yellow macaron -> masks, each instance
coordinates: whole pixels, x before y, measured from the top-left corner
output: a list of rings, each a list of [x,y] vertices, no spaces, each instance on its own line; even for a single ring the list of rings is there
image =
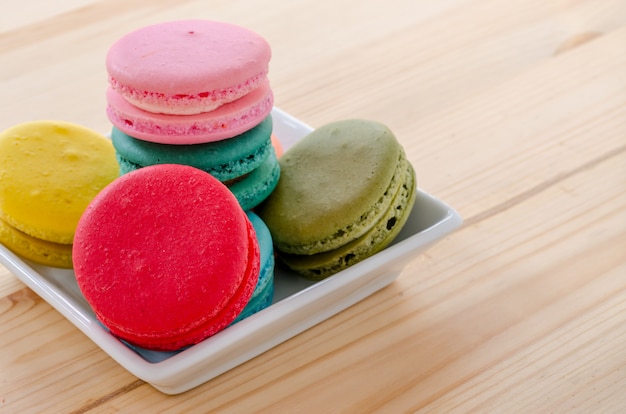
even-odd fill
[[[58,267],[71,267],[71,254],[67,256],[68,246],[72,244],[76,226],[88,203],[107,185],[119,176],[119,168],[116,161],[114,149],[109,139],[98,133],[82,126],[67,122],[43,120],[24,123],[12,127],[0,133],[0,217],[1,222],[0,242],[16,253],[36,262]]]

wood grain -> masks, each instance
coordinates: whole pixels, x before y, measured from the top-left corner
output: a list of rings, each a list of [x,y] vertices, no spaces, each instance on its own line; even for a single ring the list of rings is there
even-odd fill
[[[444,0],[436,2],[414,0],[250,2],[238,1],[54,1],[24,0],[0,15],[0,129],[32,119],[54,118],[72,121],[106,132],[110,126],[104,113],[105,55],[110,44],[127,31],[152,22],[193,17],[225,20],[249,26],[267,38],[273,49],[270,75],[278,106],[315,127],[341,118],[360,117],[382,121],[394,130],[418,173],[418,186],[455,206],[466,220],[463,227],[424,254],[414,258],[396,282],[363,301],[269,351],[182,395],[168,397],[125,371],[51,307],[0,266],[0,413],[38,412],[99,413],[122,412],[465,413],[626,413],[626,154],[626,3],[620,0]]]

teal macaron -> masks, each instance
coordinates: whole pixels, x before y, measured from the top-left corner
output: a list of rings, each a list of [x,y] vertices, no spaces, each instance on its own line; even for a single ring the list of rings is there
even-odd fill
[[[269,115],[257,126],[235,137],[219,141],[199,144],[178,145],[154,143],[135,138],[114,127],[111,133],[111,139],[116,152],[116,156],[122,175],[143,167],[158,164],[180,164],[192,166],[207,172],[229,187],[244,210],[252,209],[264,200],[276,187],[281,172],[271,140],[272,126],[272,119]]]
[[[234,321],[233,323],[240,321],[254,314],[267,307],[272,304],[274,293],[274,271],[275,263],[273,243],[270,231],[261,218],[253,212],[248,211],[247,215],[256,233],[260,252],[260,271],[257,284],[250,300]]]

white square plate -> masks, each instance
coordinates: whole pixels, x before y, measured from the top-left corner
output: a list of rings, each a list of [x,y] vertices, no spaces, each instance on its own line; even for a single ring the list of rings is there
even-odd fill
[[[278,266],[275,275],[275,299],[271,306],[231,326],[198,344],[178,353],[168,353],[133,349],[111,335],[99,324],[76,284],[73,271],[42,266],[23,260],[0,244],[0,261],[24,283],[63,315],[116,361],[134,375],[166,394],[177,394],[197,386],[277,345],[352,305],[391,283],[400,273],[405,265],[428,247],[460,226],[463,221],[456,211],[439,200],[418,189],[416,203],[404,228],[392,244],[381,252],[355,265],[320,282],[307,281]],[[278,109],[272,111],[274,131],[286,150],[311,131],[310,127]]]

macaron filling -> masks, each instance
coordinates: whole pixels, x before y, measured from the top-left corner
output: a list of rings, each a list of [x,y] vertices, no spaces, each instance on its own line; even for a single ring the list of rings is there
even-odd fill
[[[187,94],[179,93],[169,95],[160,92],[140,90],[121,83],[111,76],[108,83],[130,103],[139,108],[149,112],[176,115],[192,115],[215,110],[220,106],[234,101],[246,95],[261,85],[267,77],[267,70],[264,70],[245,82],[220,89]]]

